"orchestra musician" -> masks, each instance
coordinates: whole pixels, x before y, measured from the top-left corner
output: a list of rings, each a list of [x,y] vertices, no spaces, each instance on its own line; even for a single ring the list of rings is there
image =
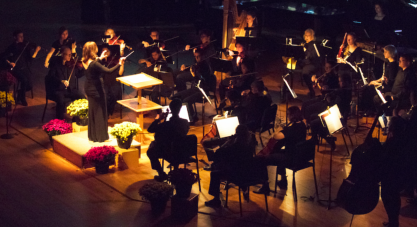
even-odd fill
[[[383,91],[384,93],[391,92],[392,87],[395,81],[396,76],[398,71],[398,61],[397,63],[395,59],[397,52],[396,47],[392,45],[388,45],[383,48],[384,52],[384,57],[388,60],[388,64],[387,62],[384,67],[385,69],[382,76],[378,79],[370,82],[370,85],[373,85],[377,87],[382,86],[383,88],[382,92]]]
[[[337,58],[337,63],[342,63],[339,67],[339,74],[343,74],[348,73],[352,75],[352,73],[356,73],[352,68],[352,66],[355,67],[357,63],[360,63],[362,59],[362,49],[358,46],[356,42],[357,38],[355,34],[353,33],[348,33],[346,37],[347,44],[344,48],[343,56],[341,58]]]
[[[151,29],[149,34],[149,38],[145,39],[141,44],[146,48],[146,56],[147,58],[151,57],[151,54],[153,53],[150,52],[151,48],[155,46],[159,48],[160,50],[165,49],[165,43],[162,41],[160,41],[160,35],[159,30],[155,29]]]
[[[109,28],[104,32],[105,36],[109,36],[109,37],[105,39],[105,43],[109,44],[107,45],[122,45],[123,43],[123,49],[122,46],[120,48],[120,56],[124,56],[124,50],[126,46],[125,41],[116,36],[114,29],[110,28]],[[115,52],[114,54],[116,54]]]
[[[314,83],[319,87],[321,92],[323,96],[327,94],[329,92],[338,88],[339,88],[339,84],[338,77],[334,70],[335,63],[330,61],[325,63],[324,70],[325,73],[321,76],[313,75],[311,80]]]
[[[49,66],[49,62],[52,56],[60,55],[61,53],[60,49],[64,46],[66,46],[70,48],[70,50],[74,51],[73,53],[77,54],[76,53],[74,46],[76,46],[76,43],[70,37],[69,39],[68,29],[65,27],[63,26],[59,28],[58,35],[59,35],[59,39],[53,42],[50,50],[46,57],[44,65],[47,69]]]
[[[199,36],[201,41],[202,42],[197,45],[193,45],[196,46],[192,51],[194,52],[198,49],[200,50],[201,56],[204,60],[205,58],[207,62],[209,61],[208,57],[211,56],[213,56],[216,52],[214,46],[211,42],[211,39],[212,33],[210,30],[206,29],[202,29],[199,33]],[[185,49],[186,51],[190,50],[192,46],[190,45],[186,45]]]
[[[61,47],[61,56],[53,56],[50,60],[49,69],[49,73],[45,79],[46,83],[46,89],[48,98],[56,102],[56,119],[64,119],[64,115],[66,111],[65,101],[70,100],[72,101],[85,98],[85,96],[77,89],[75,77],[79,78],[83,76],[82,64],[79,62],[75,62],[72,56],[72,51],[66,46]]]
[[[150,52],[151,56],[149,58],[145,59],[139,59],[139,61],[138,62],[141,68],[137,71],[142,72],[143,72],[151,75],[153,71],[154,72],[164,71],[167,72],[171,71],[160,50],[158,47],[154,46],[155,47],[150,48]]]
[[[306,84],[309,90],[309,97],[311,98],[315,97],[315,93],[312,82],[312,77],[317,71],[320,67],[320,59],[317,47],[317,45],[315,42],[315,32],[311,29],[307,29],[304,34],[304,38],[305,42],[304,46],[305,58],[303,62],[302,74],[304,81]]]
[[[245,27],[249,29],[245,29],[245,37],[257,37],[259,34],[258,21],[256,15],[257,14],[253,11],[248,11],[246,16],[246,20],[247,26]]]
[[[116,81],[117,77],[123,76],[124,71],[124,67],[120,67],[119,69],[109,73],[105,73],[103,79],[104,89],[106,94],[107,106],[108,115],[113,115],[114,111],[117,100],[122,100],[122,92],[121,88],[120,83]],[[119,52],[119,47],[114,45],[103,44],[101,47],[101,51],[104,55],[100,62],[103,65],[110,69],[117,65],[118,65],[120,57],[116,54]],[[125,44],[121,42],[120,47],[120,52],[125,48]],[[113,47],[118,47],[114,49]]]
[[[121,57],[118,64],[109,69],[102,65],[99,61],[105,57],[106,51],[102,52],[100,57],[97,59],[98,48],[95,42],[87,42],[83,48],[82,61],[85,71],[86,81],[84,86],[85,92],[88,98],[88,114],[89,118],[88,125],[88,137],[90,141],[97,142],[103,142],[109,139],[108,130],[108,121],[107,105],[103,82],[104,73],[111,73],[124,66],[125,58]]]
[[[14,42],[10,45],[7,48],[3,54],[1,59],[5,61],[12,70],[12,75],[17,78],[20,84],[20,88],[17,95],[17,102],[24,106],[28,105],[26,101],[25,95],[26,91],[31,90],[33,85],[32,82],[30,67],[30,63],[37,55],[41,48],[35,44],[24,41],[24,35],[21,30],[17,30],[13,32]]]

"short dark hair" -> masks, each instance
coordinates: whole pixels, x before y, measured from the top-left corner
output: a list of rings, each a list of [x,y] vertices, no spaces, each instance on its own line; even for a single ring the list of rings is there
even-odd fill
[[[182,101],[180,99],[176,98],[174,99],[170,102],[169,107],[173,116],[178,116],[182,106]]]
[[[154,53],[155,52],[159,54],[161,53],[160,49],[157,47],[153,47],[150,49],[150,53]]]
[[[68,30],[65,26],[61,26],[63,27],[60,27],[58,31],[58,35],[62,35],[62,33]]]
[[[203,53],[203,50],[199,48],[197,48],[194,53],[196,53],[200,54],[201,57]]]
[[[155,28],[151,28],[149,31],[149,35],[150,34],[153,32],[157,32],[159,35],[159,30]]]
[[[209,37],[213,36],[212,35],[212,31],[208,29],[203,29],[199,31],[199,36],[204,35],[208,36]]]
[[[301,111],[299,107],[297,106],[292,106],[288,108],[288,113],[289,121],[292,122],[302,121],[303,119]]]
[[[400,58],[404,58],[406,60],[411,63],[413,62],[413,59],[411,55],[409,54],[402,54],[401,53]]]
[[[13,37],[17,37],[18,33],[19,34],[24,32],[21,30],[15,30],[13,33]]]

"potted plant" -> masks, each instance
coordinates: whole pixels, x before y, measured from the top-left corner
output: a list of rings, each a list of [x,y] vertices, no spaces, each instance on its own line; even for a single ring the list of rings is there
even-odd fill
[[[142,198],[149,201],[151,204],[151,208],[153,213],[155,214],[159,214],[163,213],[166,207],[166,205],[173,192],[173,188],[172,186],[165,183],[159,182],[152,182],[154,183],[149,183],[145,184],[142,188],[139,189],[139,193]]]
[[[190,196],[192,185],[197,182],[198,178],[197,174],[192,172],[191,170],[187,169],[183,168],[185,169],[175,169],[169,172],[168,177],[168,181],[172,183],[175,187],[176,192],[176,196],[180,197],[181,198],[187,198]]]
[[[103,146],[97,147],[93,147],[83,156],[87,159],[86,160],[95,164],[96,173],[100,174],[104,174],[108,173],[110,164],[114,163],[115,157],[115,156],[118,152],[113,146]]]
[[[7,92],[7,101],[6,98],[6,91],[0,91],[0,117],[5,115],[6,111],[11,111],[12,104],[13,105],[15,105],[15,101],[11,92]]]
[[[110,130],[110,134],[116,138],[119,147],[125,149],[129,149],[131,145],[133,138],[140,130],[140,128],[138,124],[130,122],[124,122],[120,124],[115,124],[115,126]]]
[[[73,131],[71,124],[67,123],[63,120],[58,119],[54,119],[50,121],[47,124],[43,125],[42,129],[48,134],[51,144],[53,143],[52,136],[65,134],[70,133]]]
[[[69,115],[77,118],[77,124],[81,126],[85,126],[88,125],[88,100],[86,99],[78,99],[71,103],[67,108],[67,112]]]

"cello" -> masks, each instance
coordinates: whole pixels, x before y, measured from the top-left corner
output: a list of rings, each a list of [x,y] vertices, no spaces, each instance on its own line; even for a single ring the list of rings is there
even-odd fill
[[[382,155],[382,146],[378,139],[371,136],[378,121],[379,114],[377,114],[371,128],[366,137],[364,142],[360,145],[352,152],[351,161],[352,168],[349,175],[343,182],[339,189],[336,200],[337,204],[351,214],[355,215],[360,214],[366,214],[372,211],[378,203],[379,199],[379,168]]]

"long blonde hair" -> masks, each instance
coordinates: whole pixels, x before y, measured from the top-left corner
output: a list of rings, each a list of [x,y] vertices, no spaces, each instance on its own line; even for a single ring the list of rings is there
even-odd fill
[[[95,42],[90,41],[90,42],[85,43],[84,47],[83,45],[82,61],[85,65],[91,58],[91,60],[95,60],[97,56],[98,48]]]

